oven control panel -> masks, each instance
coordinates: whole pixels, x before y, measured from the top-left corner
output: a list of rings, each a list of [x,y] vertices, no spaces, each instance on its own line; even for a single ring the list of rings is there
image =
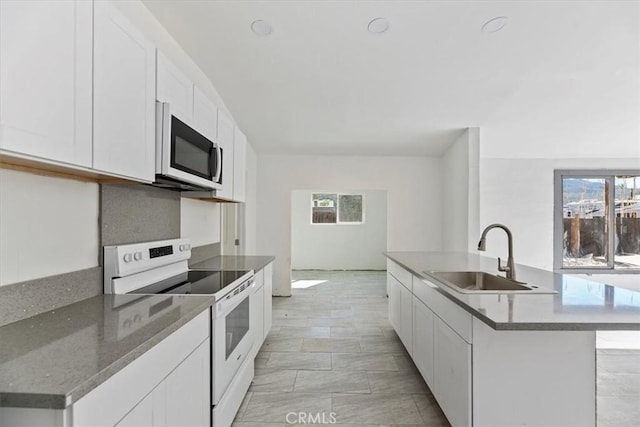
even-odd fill
[[[177,263],[178,262],[188,260],[191,255],[191,244],[189,239],[172,239],[168,240],[131,244],[107,246],[104,247],[104,273],[105,293],[111,293],[109,289],[112,278],[121,278],[149,270]]]

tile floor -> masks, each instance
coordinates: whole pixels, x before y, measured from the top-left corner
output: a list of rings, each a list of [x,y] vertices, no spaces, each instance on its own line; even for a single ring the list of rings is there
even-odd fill
[[[291,298],[273,298],[273,328],[257,357],[255,378],[232,427],[285,427],[287,422],[311,425],[331,425],[348,427],[399,426],[449,426],[448,422],[387,320],[386,272],[295,271]],[[640,352],[631,350],[598,350],[598,427],[640,426]]]

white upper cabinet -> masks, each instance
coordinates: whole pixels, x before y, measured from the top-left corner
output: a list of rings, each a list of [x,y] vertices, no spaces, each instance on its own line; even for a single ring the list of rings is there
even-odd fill
[[[217,135],[217,141],[220,145],[223,151],[222,176],[222,189],[216,191],[217,198],[232,200],[234,195],[234,125],[230,118],[221,111],[218,112]]]
[[[170,113],[182,121],[192,126],[194,102],[194,86],[192,81],[178,68],[159,50],[157,52],[157,89],[156,96],[158,101],[170,103]]]
[[[233,200],[240,202],[246,202],[246,170],[247,148],[247,138],[236,126],[234,136],[234,164],[233,187]]]
[[[215,141],[217,130],[217,107],[199,88],[194,86],[193,103],[193,124],[197,130],[210,140]]]
[[[92,71],[92,2],[83,0],[71,1],[39,1],[1,0],[0,5],[0,149],[89,168],[92,162],[91,133]]]
[[[93,165],[94,169],[149,182],[153,182],[155,175],[155,48],[110,2],[100,1],[95,3],[94,26],[94,68],[93,135]]]

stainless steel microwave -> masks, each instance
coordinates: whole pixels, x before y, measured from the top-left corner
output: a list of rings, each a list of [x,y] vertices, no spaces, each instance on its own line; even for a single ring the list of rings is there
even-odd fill
[[[223,149],[218,145],[170,113],[170,103],[156,102],[156,179],[154,185],[162,187],[174,188],[184,190],[201,190],[222,189]]]

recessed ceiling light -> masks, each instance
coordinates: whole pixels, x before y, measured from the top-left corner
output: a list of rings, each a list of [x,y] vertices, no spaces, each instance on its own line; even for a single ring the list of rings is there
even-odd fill
[[[502,17],[497,17],[493,18],[486,22],[484,24],[481,28],[482,31],[489,33],[496,32],[500,30],[507,24],[508,18],[504,16],[500,16]]]
[[[381,17],[373,19],[369,22],[368,27],[368,31],[373,34],[381,34],[386,32],[389,28],[389,22],[386,18]]]
[[[266,36],[272,33],[272,29],[271,25],[267,22],[263,20],[256,20],[252,22],[251,27],[252,31],[256,34],[262,36]]]

